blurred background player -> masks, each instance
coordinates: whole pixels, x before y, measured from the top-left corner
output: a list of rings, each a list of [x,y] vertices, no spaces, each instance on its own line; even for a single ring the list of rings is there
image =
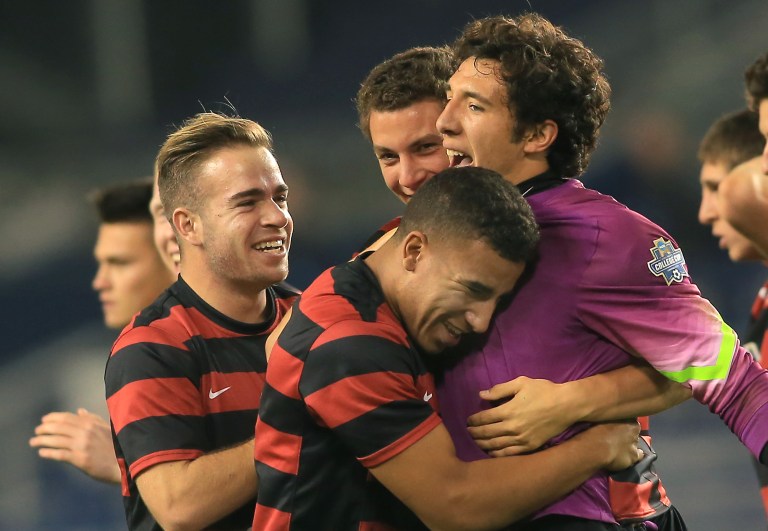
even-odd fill
[[[147,306],[173,281],[173,275],[163,263],[153,242],[153,221],[149,211],[149,201],[152,194],[152,178],[118,184],[96,190],[89,197],[99,216],[100,222],[94,253],[98,268],[91,287],[99,294],[105,324],[108,328],[119,330],[126,326],[134,315]],[[90,476],[101,481],[119,483],[120,479],[108,422],[100,416],[80,407],[76,412],[52,412],[45,415],[29,442],[42,458],[70,463]]]
[[[700,223],[711,226],[713,235],[718,241],[720,249],[725,249],[733,262],[767,260],[746,236],[732,227],[720,212],[722,203],[719,192],[721,182],[725,179],[751,178],[751,174],[759,172],[762,165],[760,157],[766,142],[759,129],[758,114],[751,110],[747,109],[725,115],[712,124],[700,144],[698,155],[701,164],[700,179],[702,195],[698,216]],[[768,343],[765,339],[768,328],[768,281],[759,290],[751,307],[748,330],[740,337],[744,346],[764,368],[768,367]],[[758,478],[763,505],[768,519],[768,468],[753,459]],[[759,225],[760,220],[755,220],[752,224]]]
[[[747,236],[766,258],[768,258],[768,209],[768,53],[765,53],[746,69],[744,74],[748,106],[759,115],[758,128],[765,142],[762,153],[761,171],[739,172],[724,180],[721,187],[722,212],[725,218],[738,230]]]

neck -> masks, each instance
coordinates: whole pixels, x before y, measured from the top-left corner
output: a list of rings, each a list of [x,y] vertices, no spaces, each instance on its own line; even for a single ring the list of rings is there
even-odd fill
[[[181,269],[181,274],[187,284],[207,303],[218,311],[230,318],[244,323],[255,324],[263,322],[267,317],[268,312],[266,290],[267,286],[263,286],[247,282],[236,282],[220,278],[206,268],[194,267],[182,260]]]
[[[524,159],[507,171],[503,173],[504,178],[509,182],[516,185],[534,177],[548,170],[549,168],[545,153],[536,153],[532,154],[527,154]]]
[[[392,273],[392,266],[398,264],[397,257],[394,253],[398,250],[396,245],[393,245],[390,239],[383,246],[374,252],[365,259],[365,263],[371,270],[376,277],[380,285],[386,303],[398,319],[402,320],[400,314],[399,306],[397,303],[398,284],[395,277]]]

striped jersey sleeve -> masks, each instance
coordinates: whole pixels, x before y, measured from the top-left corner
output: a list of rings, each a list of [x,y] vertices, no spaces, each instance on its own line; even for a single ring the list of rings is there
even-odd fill
[[[348,321],[332,325],[320,336],[305,363],[299,390],[309,412],[317,423],[332,430],[364,466],[373,467],[389,460],[421,438],[440,422],[436,413],[424,398],[431,395],[431,377],[426,373],[414,379],[417,368],[413,365],[412,353],[403,344],[404,330],[377,323],[358,323]]]
[[[147,468],[161,462],[197,458],[208,449],[209,443],[200,435],[204,433],[205,414],[195,376],[200,371],[181,331],[154,321],[153,325],[135,327],[123,333],[116,342],[109,360],[105,377],[108,407],[112,424],[130,474],[134,477]]]
[[[259,477],[259,495],[252,528],[265,531],[276,529],[390,529],[391,522],[415,517],[401,502],[368,475],[367,469],[389,460],[419,440],[441,422],[437,413],[434,381],[375,285],[359,272],[368,269],[357,260],[322,274],[300,298],[272,349],[256,432],[254,456]],[[397,510],[383,510],[395,506]]]

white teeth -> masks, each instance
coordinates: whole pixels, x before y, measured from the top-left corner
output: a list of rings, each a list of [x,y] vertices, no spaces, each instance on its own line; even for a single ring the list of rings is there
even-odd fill
[[[466,157],[467,155],[461,152],[454,150],[450,149],[446,149],[447,155],[450,157]]]
[[[452,335],[457,336],[461,336],[463,332],[449,323],[447,322],[446,321],[445,325],[447,329]]]
[[[281,248],[283,245],[283,240],[282,239],[260,243],[253,247],[258,250],[272,250]]]

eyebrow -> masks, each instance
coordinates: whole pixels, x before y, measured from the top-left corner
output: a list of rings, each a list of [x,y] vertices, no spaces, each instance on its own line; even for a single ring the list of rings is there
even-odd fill
[[[417,147],[421,144],[433,140],[437,143],[442,144],[442,137],[437,133],[428,133],[416,139],[408,144],[407,148],[410,149]],[[385,146],[376,145],[374,144],[373,148],[376,153],[389,152],[394,153],[395,150]]]
[[[234,203],[240,200],[245,198],[258,197],[262,197],[268,194],[264,189],[260,188],[251,188],[234,194],[227,199],[227,203]],[[288,185],[282,184],[275,188],[274,194],[283,193],[288,192]]]
[[[487,105],[492,105],[493,102],[487,98],[481,95],[475,91],[462,91],[461,97],[464,99],[470,98],[479,100],[481,102]]]
[[[466,90],[454,91],[448,86],[446,93],[451,94],[455,99],[456,95],[457,91],[459,95],[462,99],[472,98],[478,100],[482,103],[486,105],[493,105],[493,102],[486,97],[477,92],[473,90]]]
[[[477,281],[467,280],[459,280],[458,282],[468,288],[472,292],[482,297],[489,297],[493,295],[493,290],[488,286],[482,283]]]

